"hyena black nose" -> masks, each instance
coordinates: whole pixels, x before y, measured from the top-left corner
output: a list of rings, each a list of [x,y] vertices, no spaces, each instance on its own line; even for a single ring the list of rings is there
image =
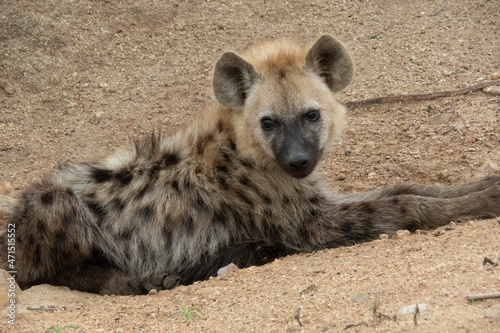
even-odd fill
[[[293,170],[297,171],[305,168],[308,166],[310,157],[309,156],[306,152],[295,152],[293,153],[292,153],[288,160],[288,166]]]

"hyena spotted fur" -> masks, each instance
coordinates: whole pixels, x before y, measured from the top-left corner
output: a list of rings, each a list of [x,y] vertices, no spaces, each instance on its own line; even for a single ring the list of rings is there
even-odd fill
[[[279,256],[374,240],[381,233],[392,234],[401,228],[410,230],[434,228],[456,219],[500,216],[500,174],[463,185],[445,187],[405,184],[356,195],[340,195],[328,188],[315,168],[322,156],[340,136],[344,122],[345,109],[335,100],[333,93],[341,90],[350,83],[353,73],[351,57],[342,44],[331,36],[322,36],[312,45],[302,46],[288,40],[265,42],[252,47],[242,54],[224,53],[215,66],[213,84],[216,101],[207,104],[197,120],[192,125],[170,137],[155,135],[136,144],[134,149],[124,151],[102,161],[64,165],[29,188],[23,193],[7,222],[16,226],[16,260],[17,280],[22,289],[43,282],[96,293],[136,294],[193,282],[214,275],[219,268],[231,263],[244,267],[267,262]],[[7,234],[1,236],[1,267],[7,267]]]

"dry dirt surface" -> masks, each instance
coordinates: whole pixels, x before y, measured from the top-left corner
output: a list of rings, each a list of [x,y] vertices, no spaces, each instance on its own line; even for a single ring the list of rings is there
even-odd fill
[[[62,161],[96,160],[156,129],[169,134],[190,122],[205,100],[212,99],[211,78],[212,65],[224,50],[241,50],[254,41],[288,36],[305,43],[327,33],[341,39],[351,51],[358,68],[353,83],[337,97],[343,102],[403,93],[426,93],[464,88],[494,79],[500,70],[500,0],[450,0],[438,14],[443,0],[397,1],[392,0],[324,1],[156,1],[0,0],[0,180],[11,183],[15,194]],[[469,302],[465,295],[500,291],[500,268],[483,261],[486,256],[494,262],[500,255],[500,225],[498,219],[481,221],[457,222],[439,230],[317,252],[286,257],[264,266],[242,269],[228,275],[151,295],[130,297],[98,296],[42,284],[17,294],[16,327],[8,324],[6,315],[0,318],[0,332],[44,332],[52,327],[65,328],[63,332],[384,332],[500,332],[500,298]],[[349,109],[348,125],[343,141],[319,166],[327,181],[341,192],[361,191],[406,181],[434,184],[453,184],[497,170],[500,163],[500,96],[483,92],[426,101],[380,104]],[[181,314],[170,316],[180,310],[174,296],[187,308],[199,309],[190,312],[194,317],[186,321]],[[418,303],[420,312],[415,316],[408,307]],[[410,313],[397,313],[406,308]]]

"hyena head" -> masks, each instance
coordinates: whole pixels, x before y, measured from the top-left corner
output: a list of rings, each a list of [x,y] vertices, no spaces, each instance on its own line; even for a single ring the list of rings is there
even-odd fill
[[[335,99],[332,92],[340,91],[350,83],[353,75],[353,64],[349,54],[342,44],[332,37],[324,34],[311,46],[300,46],[288,40],[271,41],[253,46],[240,56],[231,52],[224,53],[216,64],[213,81],[214,92],[218,101],[231,110],[237,143],[244,151],[263,163],[274,163],[291,176],[299,178],[309,175],[315,168],[328,144],[333,142],[340,136],[344,122],[344,109]]]

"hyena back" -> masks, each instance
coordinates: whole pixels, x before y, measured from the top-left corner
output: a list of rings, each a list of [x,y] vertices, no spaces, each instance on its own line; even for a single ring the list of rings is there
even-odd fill
[[[223,54],[215,66],[213,88],[218,101],[207,104],[197,120],[185,130],[167,138],[157,135],[136,143],[135,147],[99,162],[64,165],[23,192],[7,223],[16,225],[16,259],[17,281],[22,288],[43,282],[98,293],[135,294],[192,282],[215,274],[217,269],[232,262],[241,267],[263,263],[282,255],[352,244],[377,238],[380,233],[392,234],[399,229],[415,230],[438,227],[454,219],[500,216],[500,176],[496,175],[465,185],[445,187],[404,184],[359,195],[339,195],[326,187],[315,168],[322,155],[341,134],[345,111],[332,94],[350,84],[353,73],[351,57],[340,42],[329,36],[322,36],[311,46],[302,46],[286,40],[263,43],[250,48],[241,56],[230,52]],[[1,266],[7,267],[6,251],[7,237],[5,233],[1,238]]]

